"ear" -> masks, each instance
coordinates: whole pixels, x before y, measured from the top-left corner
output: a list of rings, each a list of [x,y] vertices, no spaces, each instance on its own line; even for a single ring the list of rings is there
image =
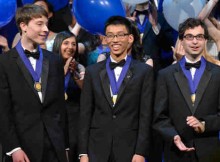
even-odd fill
[[[48,19],[52,17],[53,16],[53,12],[49,12],[48,15]]]
[[[26,33],[27,29],[27,25],[23,22],[21,22],[20,25],[19,25],[22,32],[22,33]]]
[[[128,38],[128,42],[131,43],[135,42],[134,41],[134,37],[133,34],[130,34]]]

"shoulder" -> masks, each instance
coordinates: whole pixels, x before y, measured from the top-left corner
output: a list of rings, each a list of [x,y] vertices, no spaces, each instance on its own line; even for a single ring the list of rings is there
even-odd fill
[[[178,62],[177,63],[170,65],[167,67],[163,69],[162,69],[158,72],[158,76],[162,75],[163,76],[168,76],[173,74],[179,71],[181,71],[181,68]]]
[[[18,57],[18,53],[16,49],[14,48],[12,48],[12,49],[6,52],[7,53],[0,54],[0,61],[4,61],[3,62],[7,60],[11,60],[9,59],[13,57]]]
[[[56,61],[61,61],[62,59],[59,55],[47,50],[43,49],[42,50],[44,58],[45,57],[51,61],[53,60]]]
[[[132,66],[135,68],[139,69],[142,70],[140,69],[144,70],[148,70],[153,69],[152,67],[144,62],[141,62],[143,61],[133,59],[131,65]]]
[[[103,60],[103,61],[90,65],[86,67],[86,73],[87,71],[92,73],[99,72],[104,69],[105,69],[106,64],[106,60]]]

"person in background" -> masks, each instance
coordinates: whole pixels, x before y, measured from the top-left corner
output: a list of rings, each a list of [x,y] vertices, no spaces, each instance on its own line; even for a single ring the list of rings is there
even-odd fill
[[[80,98],[81,90],[83,82],[85,72],[85,68],[80,64],[77,62],[78,58],[78,43],[75,35],[69,32],[63,31],[65,32],[62,32],[58,33],[54,41],[53,49],[53,53],[59,54],[59,56],[64,60],[64,64],[65,86],[65,90],[66,108],[68,120],[68,126],[69,144],[70,148],[69,153],[69,162],[76,162],[79,160],[78,157],[79,154],[78,149],[78,128],[79,118]]]
[[[20,161],[24,162],[67,162],[65,149],[66,147],[65,134],[65,110],[64,89],[63,68],[61,60],[56,56],[50,52],[41,48],[40,45],[45,43],[48,32],[48,14],[41,6],[35,5],[26,5],[23,7],[18,9],[16,13],[16,23],[21,34],[21,39],[14,49],[9,50],[6,54],[0,55],[0,138],[6,162],[16,162]]]
[[[173,30],[170,26],[166,21],[163,15],[163,13],[157,11],[157,9],[154,1],[146,0],[146,2],[140,4],[136,4],[135,10],[134,11],[131,16],[127,15],[129,17],[138,24],[138,28],[139,28],[141,34],[141,38],[144,51],[144,54],[148,56],[153,59],[154,68],[155,72],[156,72],[165,67],[169,65],[173,62],[172,55],[171,56],[172,51],[171,47],[174,43],[173,34]]]
[[[219,97],[220,67],[210,62],[203,57],[208,37],[208,31],[206,26],[201,20],[193,18],[189,18],[179,25],[179,39],[183,47],[185,54],[179,62],[168,67],[160,71],[158,77],[154,109],[154,116],[153,127],[160,135],[164,142],[164,161],[167,162],[220,162],[220,143],[219,139],[220,121]]]
[[[128,45],[134,41],[134,37],[132,33],[131,24],[129,20],[120,16],[112,16],[106,22],[105,27],[106,41],[110,49],[110,55],[106,60],[90,66],[86,70],[84,82],[82,90],[80,112],[80,129],[79,134],[80,162],[144,162],[148,156],[150,148],[151,134],[152,105],[153,95],[153,69],[148,65],[132,58],[132,56],[128,54]]]

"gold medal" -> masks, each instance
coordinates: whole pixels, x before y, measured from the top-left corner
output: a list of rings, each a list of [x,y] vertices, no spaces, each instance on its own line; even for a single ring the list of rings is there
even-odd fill
[[[68,97],[67,93],[64,93],[65,99],[66,101],[68,98]]]
[[[115,106],[115,104],[117,99],[117,95],[113,95],[112,98],[112,100]]]
[[[191,100],[194,105],[196,98],[196,94],[194,93],[195,94],[191,94]]]
[[[40,82],[35,82],[34,87],[36,91],[41,92],[41,89],[42,87]]]

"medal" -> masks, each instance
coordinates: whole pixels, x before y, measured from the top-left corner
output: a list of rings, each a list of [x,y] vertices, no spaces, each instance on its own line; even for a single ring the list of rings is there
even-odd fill
[[[36,91],[41,92],[41,87],[42,89],[41,84],[40,82],[39,82],[35,82],[34,87]]]
[[[191,94],[191,100],[194,105],[196,97],[196,96],[195,92],[194,94]]]
[[[113,95],[112,98],[112,100],[115,106],[115,104],[117,99],[117,95]]]
[[[64,93],[65,100],[69,99],[68,98],[68,97],[67,93]]]

